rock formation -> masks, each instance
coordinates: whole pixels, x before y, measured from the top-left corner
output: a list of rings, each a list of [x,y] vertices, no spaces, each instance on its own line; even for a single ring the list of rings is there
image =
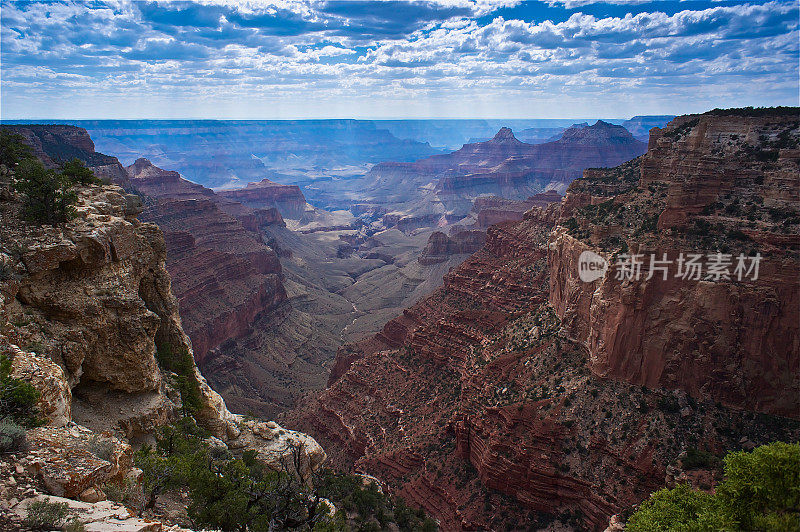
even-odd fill
[[[294,185],[283,185],[273,182],[268,179],[264,179],[256,183],[249,183],[245,188],[219,191],[217,195],[235,201],[255,209],[276,208],[285,218],[301,219],[306,209],[306,200],[298,186]]]
[[[518,221],[522,219],[525,212],[535,206],[543,208],[550,204],[561,201],[561,195],[552,190],[531,196],[525,200],[518,201],[497,197],[480,197],[475,200],[472,209],[476,216],[476,226],[481,229],[485,229],[492,225],[505,221]]]
[[[626,128],[637,139],[647,142],[649,138],[649,133],[652,128],[657,127],[662,128],[676,117],[673,115],[645,115],[643,116],[635,116],[630,119],[623,122],[622,126]]]
[[[94,143],[85,128],[66,125],[2,125],[3,129],[23,136],[32,148],[35,156],[41,160],[48,168],[54,168],[67,161],[77,158],[89,167],[100,178],[123,187],[129,190],[128,176],[124,168],[117,158],[96,152]]]
[[[210,189],[182,178],[178,172],[165,170],[155,166],[147,159],[139,158],[130,166],[126,167],[126,171],[135,184],[137,190],[161,203],[173,200],[186,200],[191,199],[212,201],[224,212],[238,219],[245,229],[257,233],[263,228],[274,225],[286,226],[278,209],[273,207],[252,209],[237,202],[216,194]]]
[[[460,254],[470,254],[478,250],[483,246],[485,239],[485,232],[478,230],[460,230],[449,236],[439,230],[432,233],[426,246],[423,250],[418,260],[420,264],[432,264],[446,261],[449,256]]]
[[[98,501],[102,482],[137,474],[130,461],[130,444],[149,439],[157,428],[177,418],[182,403],[172,374],[164,374],[155,359],[156,350],[168,348],[174,353],[192,352],[192,346],[182,327],[165,262],[166,245],[159,227],[136,219],[142,208],[119,187],[105,186],[78,187],[77,218],[61,226],[32,226],[19,220],[20,201],[14,198],[0,202],[0,261],[3,273],[0,284],[0,353],[12,359],[13,376],[29,381],[40,393],[39,408],[49,424],[29,431],[29,451],[17,457],[21,475],[26,473],[54,495]],[[320,446],[306,435],[280,429],[276,424],[249,422],[229,412],[220,396],[209,387],[197,368],[193,369],[200,386],[201,406],[196,416],[200,424],[235,451],[254,449],[267,466],[278,467],[278,460],[288,449],[287,442],[303,441],[305,471],[318,467],[326,457]],[[107,439],[106,452],[92,451],[92,439]],[[27,498],[39,495],[33,487],[19,496]],[[11,512],[21,511],[28,502],[16,502]],[[0,489],[7,492],[12,486],[4,482]]]
[[[143,158],[127,169],[135,186],[154,201],[141,215],[141,219],[156,223],[164,233],[167,247],[167,267],[173,280],[173,291],[178,299],[183,322],[192,342],[197,360],[202,366],[208,353],[225,341],[235,339],[247,333],[259,315],[274,309],[287,299],[282,282],[281,267],[276,253],[264,243],[261,234],[245,229],[240,219],[253,220],[257,212],[236,202],[218,196],[212,191],[183,179],[176,173],[157,168]],[[253,228],[265,227],[264,210],[260,210],[262,220]]]
[[[439,152],[425,142],[409,140],[417,136],[405,134],[399,138],[388,131],[386,122],[341,119],[337,120],[232,120],[135,120],[88,120],[75,122],[87,129],[103,152],[113,153],[126,162],[145,156],[158,166],[175,170],[192,181],[211,188],[241,188],[249,182],[282,175],[291,175],[299,182],[311,183],[320,173],[363,172],[363,165],[388,160],[411,161]]]
[[[629,189],[633,184],[618,181],[614,172],[592,172],[569,189],[560,229],[552,234],[550,246],[551,300],[569,335],[588,347],[590,369],[598,375],[652,387],[681,389],[694,396],[752,410],[800,418],[800,379],[800,282],[797,277],[800,240],[795,229],[800,213],[796,192],[799,188],[798,116],[789,114],[758,117],[713,114],[681,117],[651,135],[649,152],[638,161],[640,193]],[[586,249],[609,256],[626,249],[642,255],[647,269],[650,254],[676,259],[682,253],[701,253],[705,258],[721,250],[729,257],[728,279],[715,279],[704,274],[702,280],[676,278],[677,267],[674,263],[666,281],[661,273],[648,280],[620,280],[610,274],[590,284],[578,280],[577,257]],[[761,253],[758,279],[738,279],[734,272],[739,254],[749,257]],[[616,189],[594,185],[606,183],[618,184]]]
[[[650,154],[612,170],[590,170],[571,187],[561,206],[531,209],[520,222],[505,222],[489,228],[485,246],[446,276],[444,286],[390,322],[375,337],[340,348],[327,390],[285,418],[322,441],[337,467],[373,474],[391,489],[436,516],[445,530],[543,527],[555,519],[567,525],[604,529],[610,519],[676,477],[676,467],[687,449],[698,448],[717,454],[775,440],[796,440],[800,434],[797,412],[797,248],[798,200],[785,194],[797,188],[797,111],[756,116],[743,112],[680,118],[652,137]],[[610,278],[580,285],[576,263],[580,252],[591,248],[609,259],[616,253],[662,251],[697,248],[756,251],[765,256],[763,280],[756,283],[615,282]]]
[[[599,121],[592,126],[583,128],[574,127],[567,129],[559,140],[535,145],[519,142],[509,128],[502,128],[490,141],[463,145],[461,149],[446,155],[437,155],[411,163],[382,163],[373,167],[367,177],[367,191],[374,196],[377,190],[395,200],[407,201],[420,187],[431,186],[442,196],[477,196],[481,194],[492,194],[511,199],[519,200],[543,190],[548,185],[560,185],[562,191],[570,181],[580,176],[584,167],[613,166],[645,153],[646,144],[633,138],[624,128]]]

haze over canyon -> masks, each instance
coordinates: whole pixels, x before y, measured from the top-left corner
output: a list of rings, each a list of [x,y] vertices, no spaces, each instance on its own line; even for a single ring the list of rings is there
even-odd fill
[[[387,532],[532,531],[541,532],[800,531],[800,9],[796,1],[700,0],[96,0],[0,1],[0,531],[131,532]]]

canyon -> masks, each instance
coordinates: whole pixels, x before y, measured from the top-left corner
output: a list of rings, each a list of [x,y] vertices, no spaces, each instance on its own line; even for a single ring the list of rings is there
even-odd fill
[[[564,527],[601,529],[666,483],[715,477],[714,471],[687,470],[682,461],[691,449],[714,454],[800,436],[800,346],[797,268],[800,262],[799,123],[797,112],[730,110],[680,117],[651,132],[647,149],[622,127],[602,122],[565,128],[553,141],[527,145],[505,127],[490,140],[414,162],[379,163],[367,175],[376,191],[396,180],[395,196],[380,204],[363,198],[346,213],[310,206],[301,188],[262,177],[243,187],[215,191],[138,157],[126,168],[116,158],[97,153],[86,130],[65,126],[13,126],[51,168],[65,157],[77,157],[112,184],[80,191],[80,219],[67,230],[31,235],[10,223],[3,241],[25,242],[18,252],[4,246],[3,263],[23,277],[4,284],[9,342],[3,347],[23,364],[17,371],[42,388],[41,409],[60,424],[73,420],[90,431],[117,430],[135,444],[176,414],[175,392],[150,358],[158,345],[192,352],[205,396],[202,418],[214,435],[235,445],[265,447],[260,427],[246,425],[232,411],[281,422],[290,438],[311,438],[323,446],[309,460],[377,478],[386,489],[436,517],[442,530]],[[759,278],[665,279],[644,265],[641,279],[619,279],[613,269],[589,283],[579,279],[580,254],[591,251],[611,265],[622,257],[691,254],[760,257]],[[101,355],[108,345],[123,342],[129,349],[112,363]],[[120,339],[106,331],[141,331]],[[545,177],[534,187],[529,180],[540,170]],[[125,272],[122,285],[113,281],[112,272]],[[96,327],[84,324],[87,315],[98,316]],[[62,299],[71,310],[53,314]],[[83,342],[97,349],[64,348]],[[649,126],[651,117],[640,117],[638,128]],[[67,442],[59,432],[41,436]],[[74,279],[59,289],[54,279]],[[414,188],[413,201],[401,201]]]
[[[580,175],[584,168],[614,166],[644,153],[647,145],[636,139],[623,127],[598,120],[593,126],[575,125],[563,131],[556,140],[538,144],[528,144],[518,140],[510,128],[503,127],[489,141],[466,144],[452,153],[433,156],[413,162],[386,162],[375,165],[364,177],[361,204],[384,208],[383,220],[384,225],[401,227],[404,231],[422,226],[455,224],[469,215],[477,201],[492,195],[515,201],[524,201],[529,197],[550,190],[563,193],[569,183]]]
[[[563,203],[529,210],[521,221],[507,221],[489,227],[484,247],[446,275],[443,286],[390,321],[375,336],[340,348],[326,390],[282,417],[284,423],[315,435],[338,468],[372,474],[386,483],[387,488],[434,514],[444,530],[515,528],[520,523],[542,528],[556,521],[565,526],[603,530],[613,515],[631,508],[661,486],[698,475],[683,468],[683,459],[691,448],[718,454],[776,440],[795,441],[800,435],[798,403],[798,231],[800,204],[797,199],[800,129],[797,109],[754,111],[744,109],[680,117],[651,134],[648,153],[612,169],[591,169],[570,185]],[[613,271],[587,284],[578,278],[578,258],[583,251],[593,251],[610,262],[625,253],[658,254],[678,251],[763,257],[758,279],[662,280],[659,275],[618,281]]]

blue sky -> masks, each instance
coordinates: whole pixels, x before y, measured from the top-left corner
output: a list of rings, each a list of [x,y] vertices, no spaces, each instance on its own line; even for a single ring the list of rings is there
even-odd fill
[[[0,118],[233,118],[237,119],[339,117],[372,118],[481,117],[514,118],[628,117],[637,114],[679,114],[729,106],[798,105],[798,5],[797,0],[761,2],[702,1],[582,0],[426,0],[422,1],[234,0],[96,1],[0,1],[1,54],[0,59]]]

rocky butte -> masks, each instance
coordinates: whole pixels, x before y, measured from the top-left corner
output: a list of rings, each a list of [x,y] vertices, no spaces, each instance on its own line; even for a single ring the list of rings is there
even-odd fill
[[[530,209],[521,221],[504,222],[488,228],[484,247],[445,276],[444,286],[387,323],[376,336],[340,349],[326,390],[286,417],[284,422],[309,432],[324,445],[336,467],[373,474],[392,490],[437,517],[443,530],[463,530],[544,527],[553,522],[597,530],[605,529],[611,516],[631,508],[660,487],[704,476],[713,485],[714,471],[690,471],[683,463],[688,451],[700,449],[717,455],[777,440],[795,441],[800,437],[798,311],[799,225],[800,109],[726,110],[680,117],[651,133],[648,153],[614,168],[589,170],[570,186],[561,205]],[[584,250],[591,250],[612,262],[622,254],[694,253],[763,256],[758,279],[674,280],[672,274],[619,281],[612,272],[590,284],[579,281],[577,260]]]
[[[489,141],[467,144],[451,154],[436,155],[411,163],[386,162],[375,165],[366,177],[368,193],[385,192],[390,199],[405,201],[412,195],[417,193],[416,189],[431,184],[439,193],[450,196],[492,194],[515,200],[523,199],[544,189],[560,186],[563,191],[568,183],[579,176],[583,168],[597,166],[613,166],[644,153],[647,144],[637,140],[623,127],[600,121],[591,126],[568,128],[558,140],[534,145],[518,141],[510,128],[504,127]]]

